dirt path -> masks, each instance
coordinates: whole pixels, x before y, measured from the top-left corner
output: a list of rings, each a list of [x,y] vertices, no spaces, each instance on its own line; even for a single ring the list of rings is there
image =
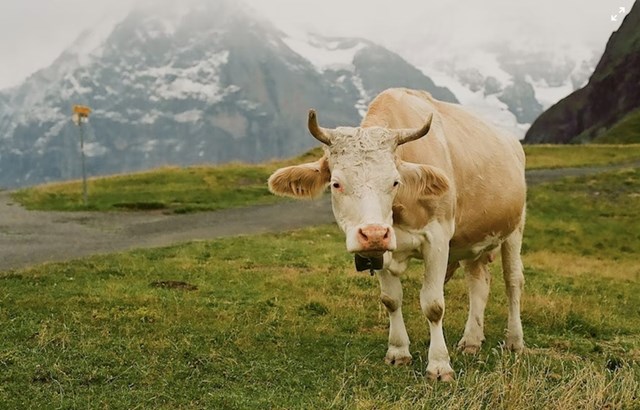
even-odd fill
[[[334,222],[328,195],[317,201],[300,201],[185,215],[165,215],[161,213],[147,213],[53,212],[27,211],[17,204],[13,203],[8,192],[0,192],[0,271],[27,266],[49,261],[61,261],[94,254],[108,253],[137,248],[164,246],[187,241],[209,239],[235,235],[285,231],[306,226]],[[531,185],[568,176],[587,175],[620,168],[640,166],[640,162],[615,166],[527,171],[527,182]]]

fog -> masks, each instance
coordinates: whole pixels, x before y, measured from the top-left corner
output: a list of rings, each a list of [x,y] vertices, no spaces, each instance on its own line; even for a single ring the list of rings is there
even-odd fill
[[[539,0],[527,2],[517,2],[509,0],[460,1],[380,0],[325,0],[321,2],[312,2],[288,0],[244,0],[252,7],[285,31],[312,31],[327,35],[364,37],[379,43],[401,54],[410,61],[420,64],[425,62],[412,60],[413,53],[425,56],[424,50],[439,55],[455,55],[469,49],[493,43],[506,41],[514,47],[559,48],[569,45],[578,45],[602,51],[611,32],[618,28],[624,16],[619,11],[619,7],[631,8],[634,0],[620,0],[616,2],[591,0]],[[140,0],[104,0],[89,2],[77,0],[1,0],[0,5],[0,89],[16,85],[34,71],[49,64],[85,29],[107,18],[123,15]],[[186,2],[175,0],[186,7]]]

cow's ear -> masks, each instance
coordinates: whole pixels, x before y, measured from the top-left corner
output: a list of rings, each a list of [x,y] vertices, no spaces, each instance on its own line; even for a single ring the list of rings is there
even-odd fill
[[[276,195],[305,199],[309,199],[314,198],[322,194],[330,181],[330,173],[326,159],[323,157],[318,161],[279,169],[271,175],[268,181],[269,190]]]
[[[401,189],[403,195],[410,196],[417,198],[428,196],[438,196],[442,195],[448,191],[450,186],[449,179],[441,169],[433,166],[421,164],[415,164],[406,162],[402,162],[398,168],[401,175],[402,181]]]

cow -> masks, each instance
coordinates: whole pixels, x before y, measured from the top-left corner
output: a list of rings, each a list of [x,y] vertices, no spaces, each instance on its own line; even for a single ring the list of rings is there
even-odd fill
[[[403,292],[400,278],[412,257],[424,260],[420,305],[429,325],[430,341],[426,376],[433,380],[452,381],[454,376],[443,332],[443,319],[445,311],[444,284],[460,265],[464,266],[469,296],[469,312],[463,335],[457,346],[465,353],[476,353],[484,340],[484,313],[490,286],[490,276],[487,266],[500,249],[508,304],[508,320],[505,346],[518,353],[524,348],[520,311],[521,292],[524,285],[523,267],[520,255],[525,217],[526,187],[524,170],[525,158],[520,142],[487,124],[458,105],[439,101],[424,91],[396,88],[383,91],[372,101],[359,127],[321,128],[314,110],[308,112],[308,131],[323,144],[324,154],[318,161],[279,169],[270,176],[268,183],[271,193],[296,198],[316,198],[330,186],[333,213],[337,223],[346,236],[346,250],[354,255],[357,269],[376,271],[380,286],[380,300],[387,310],[390,322],[386,363],[393,365],[405,365],[411,362],[410,343],[402,315]]]

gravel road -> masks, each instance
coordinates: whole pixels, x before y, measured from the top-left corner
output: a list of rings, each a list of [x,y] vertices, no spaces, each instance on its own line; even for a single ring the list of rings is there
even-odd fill
[[[302,227],[333,222],[329,196],[313,201],[288,201],[275,204],[184,215],[167,215],[160,212],[56,212],[28,211],[12,201],[9,192],[0,192],[0,271],[25,267],[43,262],[62,261],[94,254],[109,253],[137,248],[159,247],[194,240],[203,240],[238,235],[285,231]],[[627,167],[640,167],[640,161],[636,163],[601,167],[551,169],[527,171],[527,182],[531,185],[568,176],[587,175]]]

